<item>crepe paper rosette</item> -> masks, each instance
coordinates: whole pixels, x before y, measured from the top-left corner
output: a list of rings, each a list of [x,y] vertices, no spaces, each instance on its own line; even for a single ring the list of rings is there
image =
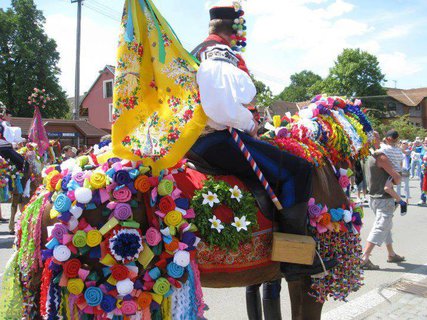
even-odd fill
[[[359,234],[362,226],[363,210],[361,206],[353,202],[352,201],[347,209],[341,208],[329,209],[327,206],[315,203],[315,198],[310,198],[308,205],[308,210],[307,214],[309,219],[309,227],[314,233],[318,233],[320,234],[328,232],[349,232]]]
[[[308,106],[303,108],[293,116],[273,117],[273,125],[269,125],[269,131],[262,136],[263,139],[280,148],[306,160],[318,166],[324,165],[327,161],[336,164],[349,158],[362,159],[368,155],[370,144],[373,138],[373,129],[367,117],[361,110],[361,100],[350,101],[339,97],[331,97],[324,95],[316,95]],[[345,178],[342,178],[342,185],[346,184]]]
[[[196,246],[199,240],[194,233],[197,229],[190,221],[195,215],[189,200],[181,196],[181,192],[175,185],[172,172],[167,170],[158,178],[152,177],[145,167],[140,164],[113,158],[103,165],[96,164],[91,157],[86,156],[64,162],[61,166],[55,166],[45,169],[43,173],[47,199],[52,202],[51,217],[59,220],[48,229],[48,241],[41,254],[47,266],[43,271],[41,292],[42,316],[49,318],[59,311],[59,301],[65,301],[66,311],[73,319],[75,315],[101,315],[106,318],[114,315],[137,316],[148,312],[154,318],[159,312],[164,300],[169,299],[175,290],[185,285],[192,287],[199,286],[200,279],[188,276],[189,272],[193,273],[196,265],[190,253]],[[141,224],[133,220],[133,209],[142,205],[134,199],[139,191],[147,194],[156,213],[157,223],[145,230],[141,229]],[[103,205],[102,213],[106,220],[102,226],[92,226],[86,219],[91,211]],[[103,268],[90,268],[86,261],[97,261]],[[203,305],[195,305],[197,312],[202,314]]]
[[[236,250],[240,244],[250,239],[252,235],[252,231],[258,229],[257,218],[257,209],[255,200],[249,192],[241,190],[236,186],[232,187],[224,181],[216,181],[211,178],[205,181],[202,189],[196,191],[191,203],[191,207],[196,211],[196,217],[194,221],[204,241],[213,246],[218,246],[224,249]],[[229,208],[230,216],[219,217],[214,213],[222,206]]]

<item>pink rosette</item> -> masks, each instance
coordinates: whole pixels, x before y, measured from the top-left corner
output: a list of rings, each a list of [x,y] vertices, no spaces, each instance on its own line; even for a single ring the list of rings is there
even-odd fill
[[[339,182],[340,186],[344,189],[348,187],[350,184],[350,179],[345,175],[341,175],[339,178]]]
[[[123,301],[120,309],[123,314],[126,315],[133,315],[137,313],[138,307],[136,303],[132,300],[127,300],[129,301]]]
[[[126,220],[130,218],[132,214],[132,209],[130,205],[126,203],[120,203],[116,205],[116,206],[113,213],[114,217],[118,219],[119,220]]]
[[[86,175],[85,172],[80,172],[76,173],[73,177],[74,181],[76,181],[80,186],[84,186],[83,185],[85,178]]]
[[[127,202],[131,200],[132,194],[129,188],[128,187],[124,187],[113,191],[113,197],[119,202]]]
[[[161,235],[159,230],[155,229],[154,227],[150,227],[147,231],[145,236],[146,238],[146,242],[151,246],[155,246],[159,244],[162,239]]]
[[[62,224],[58,223],[56,224],[55,224],[53,229],[52,232],[52,236],[58,240],[61,241],[63,240],[63,236],[66,234],[68,234],[68,230],[66,226]]]

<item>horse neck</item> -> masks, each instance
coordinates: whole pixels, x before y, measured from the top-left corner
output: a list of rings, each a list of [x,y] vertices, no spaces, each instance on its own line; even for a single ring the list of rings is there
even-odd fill
[[[316,167],[314,171],[313,184],[313,196],[317,203],[328,206],[330,208],[339,208],[343,205],[347,206],[349,203],[348,199],[341,186],[340,185],[330,164],[326,164],[321,167]]]

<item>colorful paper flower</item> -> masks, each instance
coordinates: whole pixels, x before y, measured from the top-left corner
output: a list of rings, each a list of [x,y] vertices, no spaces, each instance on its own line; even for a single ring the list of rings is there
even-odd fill
[[[241,218],[237,217],[234,217],[234,222],[230,224],[235,227],[239,233],[242,229],[243,230],[247,231],[247,225],[248,227],[251,223],[250,221],[246,221],[246,216],[242,216]]]
[[[214,215],[213,214],[213,218],[209,219],[209,222],[211,222],[211,229],[216,229],[218,233],[221,233],[222,229],[224,229],[224,225],[223,225],[221,220],[219,219]]]
[[[218,197],[216,193],[213,193],[210,191],[209,190],[207,194],[202,194],[204,200],[203,200],[202,204],[204,205],[208,204],[211,207],[215,206],[213,205],[220,202],[219,201]]]
[[[139,253],[143,250],[141,234],[135,229],[122,229],[118,231],[115,231],[115,235],[109,239],[109,246],[110,250],[114,257],[118,261],[123,261],[138,258]]]
[[[243,196],[241,190],[237,187],[239,186],[235,185],[234,188],[230,188],[229,190],[231,194],[231,198],[234,199],[236,199],[239,203],[240,201]]]

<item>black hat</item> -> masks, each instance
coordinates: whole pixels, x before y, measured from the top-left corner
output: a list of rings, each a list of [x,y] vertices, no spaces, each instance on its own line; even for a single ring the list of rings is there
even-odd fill
[[[388,131],[387,132],[385,136],[388,138],[389,137],[395,140],[399,138],[399,134],[396,130],[392,129]]]
[[[210,20],[219,19],[224,19],[233,20],[239,18],[239,13],[237,12],[236,11],[234,7],[214,7],[210,9]]]

